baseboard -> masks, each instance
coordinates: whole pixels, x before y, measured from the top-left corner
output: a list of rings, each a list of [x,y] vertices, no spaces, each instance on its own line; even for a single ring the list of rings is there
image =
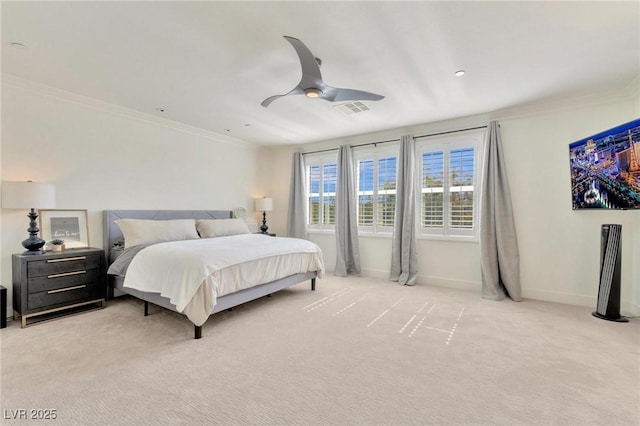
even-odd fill
[[[523,289],[522,293],[522,297],[526,299],[531,299],[551,302],[582,306],[596,306],[596,300],[594,297],[576,294],[559,292],[549,290],[531,289]]]
[[[597,303],[597,296],[588,296],[576,294],[551,291],[552,290],[527,289],[523,289],[522,298],[544,301],[573,305],[589,307],[596,309]],[[640,315],[640,306],[629,301],[620,300],[620,313],[624,316],[636,316]]]
[[[384,279],[389,279],[389,271],[370,269],[366,268],[362,268],[360,275],[364,277]],[[335,272],[335,264],[325,264],[325,274],[329,275],[333,275]]]
[[[624,316],[636,317],[640,316],[640,305],[630,302],[621,302],[621,314]]]
[[[438,277],[422,275],[418,275],[417,282],[421,284],[431,285],[441,287],[451,288],[470,291],[479,291],[481,288],[481,282],[476,282],[468,281],[451,279],[442,277]]]
[[[372,269],[362,269],[361,271],[361,275],[367,277],[381,279],[389,279],[389,271],[378,270]]]
[[[440,277],[436,277],[424,275],[418,275],[416,282],[419,284],[450,288],[473,291],[478,291],[481,287],[481,283],[468,281],[458,280]],[[366,268],[361,269],[361,276],[366,277],[380,279],[389,279],[389,270],[381,270]],[[325,265],[325,269],[327,273],[333,274],[335,270],[334,265]]]

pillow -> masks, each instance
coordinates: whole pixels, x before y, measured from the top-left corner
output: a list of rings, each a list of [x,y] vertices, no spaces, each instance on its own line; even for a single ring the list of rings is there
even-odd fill
[[[197,233],[194,219],[162,220],[119,219],[114,222],[118,225],[124,236],[124,244],[126,248],[142,244],[149,244],[172,241],[195,239],[199,238]]]
[[[208,220],[205,219],[201,220],[197,220],[196,226],[198,232],[202,238],[206,238],[226,236],[241,234],[249,234],[250,232],[246,223],[241,219],[218,219]]]

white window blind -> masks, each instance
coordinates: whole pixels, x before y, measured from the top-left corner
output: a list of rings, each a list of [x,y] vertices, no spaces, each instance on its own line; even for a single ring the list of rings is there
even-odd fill
[[[473,146],[467,148],[451,149],[449,159],[449,179],[450,185],[449,189],[450,197],[449,225],[451,228],[466,229],[472,229],[474,225],[474,181],[475,173],[474,150]]]
[[[444,200],[444,151],[433,151],[431,152],[424,152],[422,155],[422,175],[421,179],[422,183],[421,192],[422,212],[421,217],[422,227],[431,228],[442,228],[443,224]]]

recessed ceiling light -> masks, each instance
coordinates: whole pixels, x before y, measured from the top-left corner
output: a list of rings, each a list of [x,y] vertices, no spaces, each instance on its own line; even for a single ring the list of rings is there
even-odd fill
[[[22,49],[26,49],[27,47],[27,46],[21,43],[17,42],[11,42],[10,45],[11,46],[15,48]]]
[[[465,73],[465,71],[463,70],[459,70],[454,73],[454,76],[459,77],[464,75]]]

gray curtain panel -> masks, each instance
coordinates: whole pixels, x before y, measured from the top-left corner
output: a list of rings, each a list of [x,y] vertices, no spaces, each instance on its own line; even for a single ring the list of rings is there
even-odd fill
[[[521,301],[521,289],[518,245],[507,175],[503,157],[499,127],[497,121],[491,121],[488,125],[485,142],[485,151],[483,165],[483,175],[480,205],[480,240],[483,298],[497,300],[501,300],[507,295],[515,301]]]
[[[287,227],[287,235],[290,237],[307,239],[306,221],[307,217],[307,203],[306,184],[305,180],[306,176],[303,157],[298,151],[293,156],[291,175],[290,194],[289,201]]]
[[[392,257],[390,279],[404,285],[411,285],[415,284],[417,277],[416,221],[416,187],[415,164],[415,145],[413,137],[409,135],[404,135],[401,140],[397,169],[397,185],[396,196],[395,219],[392,243]]]
[[[335,217],[336,257],[335,276],[346,276],[350,274],[360,274],[361,270],[360,262],[359,245],[357,230],[357,199],[354,161],[351,146],[344,145],[339,148],[337,171],[336,206]]]

